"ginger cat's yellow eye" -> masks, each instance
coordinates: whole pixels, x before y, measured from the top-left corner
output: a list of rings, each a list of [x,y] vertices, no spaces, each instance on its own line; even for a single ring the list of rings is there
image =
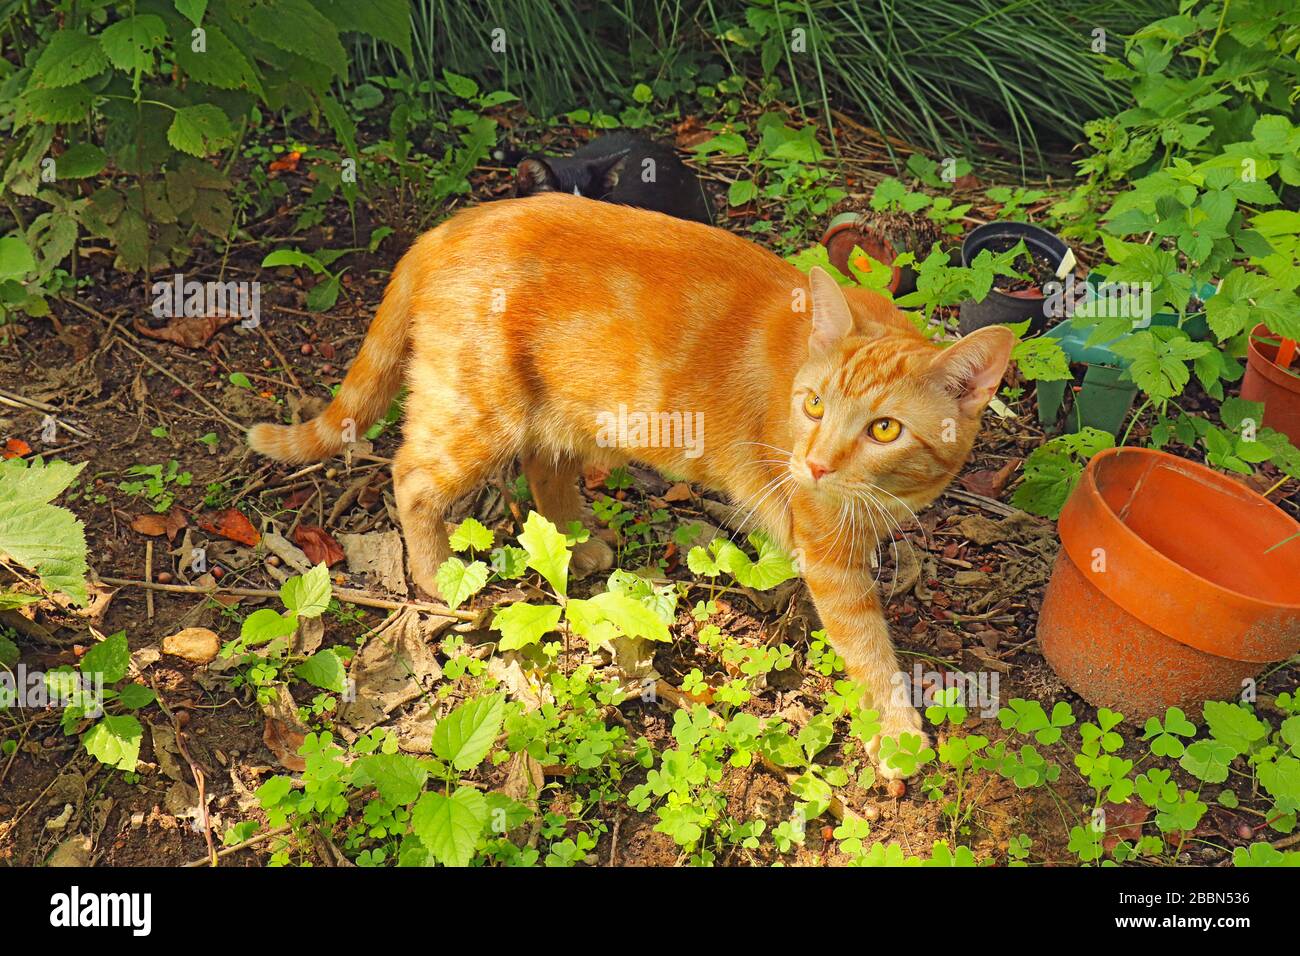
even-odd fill
[[[824,405],[820,397],[814,393],[809,392],[805,399],[803,405],[805,413],[811,418],[815,420],[820,420],[824,413]]]
[[[903,428],[899,421],[889,418],[880,418],[871,423],[868,430],[870,435],[874,440],[883,444],[891,443],[898,439]]]

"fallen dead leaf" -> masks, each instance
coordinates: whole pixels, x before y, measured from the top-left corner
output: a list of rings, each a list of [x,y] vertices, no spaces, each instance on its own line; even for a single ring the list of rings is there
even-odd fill
[[[331,567],[345,560],[346,555],[336,540],[322,527],[311,525],[299,525],[294,533],[294,542],[307,556],[313,565],[323,563]]]
[[[261,537],[248,518],[235,508],[231,507],[212,516],[205,516],[198,519],[199,528],[249,547],[256,547],[260,541]]]
[[[166,516],[159,514],[147,513],[138,515],[131,522],[132,529],[138,533],[148,536],[161,536],[167,532],[167,521]]]
[[[262,705],[266,720],[262,740],[283,767],[291,771],[300,772],[306,769],[306,760],[297,753],[305,740],[306,730],[297,720],[297,706],[285,685],[277,685],[277,695]]]
[[[174,542],[176,535],[188,525],[188,517],[179,507],[173,506],[169,511],[165,517],[165,531],[169,542]]]
[[[1140,839],[1143,825],[1152,812],[1151,808],[1138,801],[1132,800],[1123,804],[1107,804],[1106,809],[1106,831],[1102,839],[1103,850],[1112,855],[1115,848],[1122,839],[1135,843]]]
[[[960,476],[959,482],[967,491],[997,500],[1002,494],[1016,469],[1022,461],[1018,458],[1012,458],[1001,469],[976,471]]]
[[[154,751],[155,761],[164,775],[174,781],[184,781],[189,779],[188,771],[183,766],[174,728],[164,724],[150,724],[151,736]]]
[[[404,570],[404,551],[400,531],[391,531],[340,535],[339,540],[345,553],[349,573],[367,575],[370,580],[391,593],[407,596],[408,592]]]
[[[417,612],[407,609],[393,616],[391,623],[371,636],[355,655],[349,669],[355,688],[354,699],[343,704],[339,711],[339,719],[359,730],[368,730],[394,710],[426,693],[443,674],[428,640],[434,635],[427,633],[426,624]],[[429,630],[438,625],[428,625]],[[437,622],[444,626],[449,622]]]
[[[5,441],[4,445],[3,458],[8,459],[29,455],[32,450],[30,445],[25,441],[19,438],[10,438]]]
[[[196,349],[204,347],[220,329],[240,320],[239,315],[180,316],[173,318],[163,327],[153,328],[141,320],[137,320],[133,323],[135,331],[141,335],[152,339],[174,343],[187,348]]]
[[[663,495],[663,500],[670,502],[676,502],[690,500],[692,493],[688,484],[681,482],[671,485]]]

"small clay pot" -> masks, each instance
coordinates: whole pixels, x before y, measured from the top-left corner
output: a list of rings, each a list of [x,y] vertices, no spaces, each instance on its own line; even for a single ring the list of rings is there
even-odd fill
[[[1241,398],[1264,403],[1262,424],[1287,435],[1292,444],[1300,445],[1300,369],[1293,364],[1287,370],[1278,361],[1280,340],[1261,324],[1255,327],[1250,336],[1247,357],[1247,366],[1241,389]]]
[[[1243,484],[1196,463],[1150,449],[1120,447],[1094,455],[1061,514],[1058,527],[1062,543],[1040,613],[1037,636],[1045,657],[1063,680],[1093,705],[1107,707],[1139,721],[1175,706],[1193,710],[1206,700],[1234,698],[1268,663],[1286,659],[1300,649],[1300,523]]]
[[[892,267],[891,280],[886,287],[891,295],[899,295],[904,276],[899,267],[891,265],[898,253],[884,236],[875,230],[863,227],[861,219],[857,214],[849,212],[834,217],[820,241],[825,248],[831,264],[845,276],[852,276],[848,262],[853,249],[857,247],[874,259]],[[914,290],[915,276],[912,272],[911,283]]]
[[[998,324],[1014,324],[1029,320],[1029,334],[1040,333],[1061,316],[1048,316],[1048,297],[1039,290],[1022,290],[1003,292],[995,288],[981,301],[968,300],[961,305],[959,315],[959,330],[963,336],[982,327]],[[977,227],[967,236],[961,247],[961,265],[968,267],[982,250],[988,249],[996,253],[1006,251],[1023,239],[1027,248],[1059,265],[1069,249],[1065,242],[1050,232],[1032,224],[1016,222],[993,222]]]

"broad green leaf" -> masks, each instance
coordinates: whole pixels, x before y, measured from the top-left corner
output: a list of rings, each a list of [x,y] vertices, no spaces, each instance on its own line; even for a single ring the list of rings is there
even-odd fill
[[[82,736],[82,740],[87,752],[103,763],[124,771],[134,771],[138,761],[142,735],[141,723],[132,715],[104,716]]]
[[[65,29],[57,32],[49,39],[35,65],[27,89],[68,87],[99,74],[108,66],[108,60],[98,40],[79,30]]]
[[[168,142],[177,150],[201,158],[205,157],[231,144],[234,138],[234,131],[225,112],[219,107],[212,104],[199,104],[180,109],[175,114],[167,133]]]
[[[99,34],[100,45],[111,63],[118,69],[128,73],[153,73],[153,51],[165,42],[167,35],[166,23],[159,17],[152,14],[141,14],[127,17],[110,25]]]
[[[289,579],[280,587],[280,596],[286,608],[301,617],[312,618],[320,616],[328,607],[332,589],[328,567],[324,563],[320,563],[304,574]]]
[[[567,573],[571,555],[568,549],[565,535],[537,512],[533,511],[529,514],[518,540],[528,554],[528,565],[543,576],[559,596],[564,596],[567,591]]]
[[[277,0],[272,4],[255,6],[250,10],[248,25],[257,37],[282,49],[329,68],[338,77],[346,77],[348,64],[347,54],[339,39],[337,27],[307,0]]]
[[[449,797],[437,792],[424,792],[411,812],[411,824],[414,832],[438,862],[445,866],[466,867],[473,858],[489,818],[488,804],[484,795],[472,787],[461,786]]]
[[[476,561],[466,564],[461,558],[452,555],[437,569],[436,580],[439,591],[450,607],[454,609],[459,607],[462,603],[485,586],[488,575],[488,567],[483,561]]]
[[[179,13],[190,21],[196,27],[200,25],[208,5],[208,0],[174,0],[174,6]]]
[[[487,756],[501,727],[505,710],[505,697],[500,694],[492,694],[468,701],[458,706],[436,724],[433,732],[432,749],[434,755],[449,763],[457,770],[465,772],[474,768]]]
[[[0,282],[10,279],[21,279],[36,269],[36,262],[26,242],[21,238],[14,236],[7,236],[0,239]]]
[[[246,646],[257,646],[279,637],[287,637],[293,634],[298,626],[297,616],[293,614],[283,615],[271,608],[261,608],[252,612],[241,624],[240,643]]]
[[[37,572],[44,587],[65,593],[78,604],[85,605],[87,597],[85,578],[87,572],[85,535],[82,523],[69,510],[47,503],[65,489],[84,465],[71,466],[60,461],[45,465],[35,460],[29,466],[20,458],[0,463],[0,554],[6,554],[12,560]]]
[[[499,651],[516,650],[536,643],[547,633],[555,629],[561,616],[561,608],[554,605],[534,605],[520,602],[497,610],[491,628],[501,632],[502,638],[498,645]]]
[[[294,674],[300,678],[317,687],[337,693],[343,693],[347,688],[347,675],[343,662],[333,649],[327,648],[321,650],[294,668]]]
[[[416,758],[403,754],[374,754],[361,757],[356,761],[355,766],[358,776],[376,787],[383,800],[395,806],[406,806],[415,801],[422,791],[429,775],[428,769]]]
[[[115,684],[126,676],[130,663],[130,653],[125,631],[119,631],[90,648],[79,661],[79,668],[84,675],[98,675],[106,686]]]
[[[153,689],[136,683],[131,683],[122,688],[119,694],[119,702],[125,707],[132,710],[138,710],[150,705],[158,698]]]
[[[458,525],[449,537],[449,542],[453,551],[460,552],[470,549],[477,551],[485,551],[491,548],[494,542],[493,533],[479,521],[471,517],[466,519]]]

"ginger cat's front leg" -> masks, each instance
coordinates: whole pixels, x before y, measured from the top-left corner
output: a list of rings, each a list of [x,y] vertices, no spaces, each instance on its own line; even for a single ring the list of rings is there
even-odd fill
[[[880,765],[880,774],[887,779],[900,778],[903,773],[880,764],[878,753],[882,736],[897,738],[903,733],[920,734],[924,747],[930,743],[922,730],[922,717],[908,699],[906,679],[900,672],[880,600],[866,568],[842,563],[820,563],[814,558],[807,558],[804,577],[832,646],[845,661],[849,677],[866,688],[866,703],[880,714],[881,731],[867,745],[868,754]]]

